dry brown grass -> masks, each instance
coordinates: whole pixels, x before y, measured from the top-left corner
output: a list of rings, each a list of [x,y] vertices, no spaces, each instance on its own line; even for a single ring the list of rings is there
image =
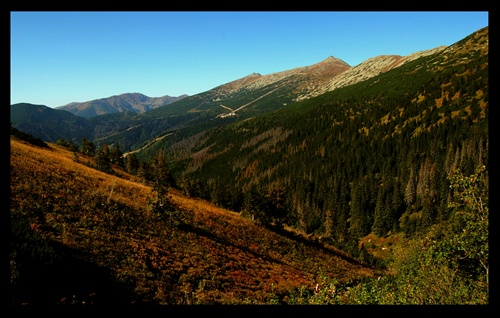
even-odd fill
[[[74,162],[73,158],[73,153],[62,147],[54,144],[49,143],[49,149],[34,147],[29,144],[15,139],[11,139],[11,164],[14,168],[18,165],[23,165],[23,169],[32,170],[35,174],[50,170],[54,173],[60,173],[63,177],[66,172],[68,177],[71,176],[71,181],[77,183],[82,187],[92,189],[98,194],[110,197],[124,204],[132,206],[136,208],[143,208],[147,197],[151,195],[151,188],[142,184],[131,181],[134,177],[118,169],[121,177],[108,174],[89,167],[83,164],[91,162],[89,158],[82,155],[78,156],[81,163]]]
[[[288,235],[279,234],[258,226],[234,212],[219,208],[204,200],[186,197],[173,188],[170,192],[171,201],[190,218],[179,226],[173,226],[165,217],[151,212],[148,202],[153,196],[149,186],[133,181],[134,177],[115,169],[121,177],[100,172],[82,163],[89,159],[82,156],[75,163],[72,152],[53,144],[47,149],[32,146],[11,138],[11,213],[28,215],[31,229],[48,240],[60,243],[73,251],[78,257],[111,271],[114,280],[133,292],[137,299],[160,304],[222,304],[269,303],[271,299],[282,299],[291,291],[304,286],[310,289],[324,277],[345,281],[375,275],[372,270],[358,264],[336,249],[325,246],[310,238],[292,232]],[[38,215],[30,214],[33,209],[37,211]]]

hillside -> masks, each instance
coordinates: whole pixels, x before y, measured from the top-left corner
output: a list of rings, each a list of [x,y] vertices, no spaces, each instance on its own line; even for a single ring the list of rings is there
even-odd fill
[[[10,106],[10,121],[14,127],[31,134],[46,141],[54,142],[60,139],[66,139],[69,135],[79,139],[84,138],[87,132],[91,129],[87,120],[83,118],[76,116],[69,112],[64,110],[53,109],[43,105],[36,105],[25,103],[21,103]]]
[[[138,178],[120,170],[114,165],[115,176],[91,169],[92,159],[81,154],[77,155],[55,144],[49,144],[49,149],[37,147],[11,137],[11,215],[15,250],[13,304],[53,304],[75,302],[80,303],[111,304],[151,303],[158,304],[227,304],[266,303],[274,299],[287,302],[283,297],[289,292],[302,286],[311,289],[326,277],[351,282],[375,275],[375,271],[358,263],[341,251],[286,231],[279,233],[258,226],[237,213],[217,207],[207,201],[187,197],[172,188],[169,193],[175,207],[161,215],[152,211],[150,202],[156,198],[150,186],[138,182]]]

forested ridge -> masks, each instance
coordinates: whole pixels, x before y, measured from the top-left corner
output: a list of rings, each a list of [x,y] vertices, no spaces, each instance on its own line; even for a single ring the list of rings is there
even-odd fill
[[[300,102],[278,107],[271,111],[241,120],[231,119],[223,125],[213,120],[202,130],[202,121],[170,135],[166,133],[140,152],[123,155],[119,144],[108,145],[83,138],[81,144],[61,139],[53,147],[70,151],[73,162],[109,176],[132,180],[143,193],[130,203],[107,178],[96,174],[76,201],[87,202],[84,210],[54,202],[69,191],[74,195],[83,189],[76,181],[70,187],[56,180],[65,180],[65,170],[55,177],[48,168],[42,173],[11,163],[11,191],[16,195],[11,207],[16,227],[13,259],[26,265],[30,253],[23,244],[25,240],[38,242],[31,257],[47,260],[55,248],[38,236],[61,243],[87,255],[85,259],[109,269],[127,293],[119,301],[171,304],[241,303],[278,304],[489,304],[489,237],[488,180],[489,131],[488,28],[484,28],[437,54],[423,57],[367,80]],[[218,209],[230,212],[238,221],[229,221],[223,217],[208,217],[212,208],[198,207],[196,213],[178,204],[180,196],[209,203]],[[279,272],[277,264],[285,266],[287,274],[251,280],[248,276],[258,277],[269,264],[267,271]],[[55,181],[50,188],[41,180],[31,187],[25,180],[34,175],[45,176]],[[117,262],[103,256],[126,250],[132,246],[133,253]],[[184,257],[176,245],[185,239],[198,241],[186,247],[189,251]],[[215,250],[228,247],[239,256],[220,256]],[[10,133],[29,142],[37,139],[12,129]],[[32,191],[35,210],[23,198]],[[116,249],[105,241],[115,236]],[[248,255],[259,255],[259,261],[249,261]],[[76,234],[69,235],[64,227],[72,227]],[[225,268],[213,276],[214,266]],[[99,243],[87,244],[100,235]],[[27,282],[18,277],[17,287]],[[326,264],[319,260],[330,254]],[[217,244],[207,248],[206,240]],[[99,301],[117,301],[113,298],[103,298]],[[174,253],[176,261],[166,261]],[[24,267],[17,265],[19,277]],[[288,271],[290,265],[300,272]],[[244,263],[255,265],[245,269]]]

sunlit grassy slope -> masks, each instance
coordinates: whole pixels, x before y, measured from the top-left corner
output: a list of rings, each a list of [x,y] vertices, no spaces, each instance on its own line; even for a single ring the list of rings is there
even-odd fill
[[[92,159],[71,152],[55,144],[50,144],[48,149],[33,146],[11,137],[11,193],[10,214],[18,232],[25,232],[43,242],[44,257],[28,272],[30,257],[21,258],[22,251],[18,251],[17,263],[13,265],[13,270],[19,277],[13,289],[15,303],[62,303],[71,297],[72,301],[170,304],[261,304],[273,301],[286,302],[288,292],[303,287],[311,289],[325,278],[346,282],[376,275],[373,270],[359,264],[340,251],[289,232],[277,233],[258,226],[237,213],[219,208],[206,201],[186,197],[174,189],[170,191],[171,199],[187,217],[182,226],[171,224],[166,217],[152,213],[148,204],[154,197],[151,187],[138,182],[137,178],[115,168],[116,175],[105,174],[88,166]]]

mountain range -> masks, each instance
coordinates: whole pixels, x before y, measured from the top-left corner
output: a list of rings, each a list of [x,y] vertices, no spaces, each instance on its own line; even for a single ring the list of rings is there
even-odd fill
[[[353,68],[343,61],[331,56],[313,65],[265,75],[255,73],[192,96],[182,95],[178,97],[167,96],[156,98],[149,97],[138,93],[130,93],[79,103],[73,103],[53,109],[46,106],[23,103],[11,105],[11,121],[13,126],[50,142],[63,138],[79,144],[82,138],[110,144],[119,143],[123,151],[137,151],[163,135],[168,131],[176,131],[188,125],[196,131],[203,130],[205,125],[222,124],[228,122],[206,123],[207,117],[227,118],[236,115],[242,120],[258,114],[277,109],[285,105],[315,97],[338,88],[354,84],[365,80],[421,57],[444,51],[445,47],[441,46],[432,49],[414,53],[405,57],[397,55],[385,55],[371,58]],[[60,111],[66,111],[74,115],[73,117]],[[198,121],[203,128],[196,128]],[[119,116],[102,116],[115,114]]]
[[[331,56],[320,62],[313,65],[275,73],[263,76],[257,73],[252,74],[221,86],[221,92],[230,93],[246,87],[251,90],[267,86],[295,75],[301,75],[302,79],[293,79],[299,82],[297,89],[298,95],[294,101],[298,101],[317,96],[337,88],[362,81],[422,56],[437,53],[446,47],[442,46],[433,49],[417,52],[407,56],[391,55],[384,55],[371,58],[353,68],[343,61]],[[142,113],[174,102],[189,96],[185,94],[177,97],[166,96],[160,97],[149,97],[139,93],[127,93],[80,103],[74,102],[55,108],[61,110],[67,110],[75,115],[88,118],[96,116],[129,111]]]

